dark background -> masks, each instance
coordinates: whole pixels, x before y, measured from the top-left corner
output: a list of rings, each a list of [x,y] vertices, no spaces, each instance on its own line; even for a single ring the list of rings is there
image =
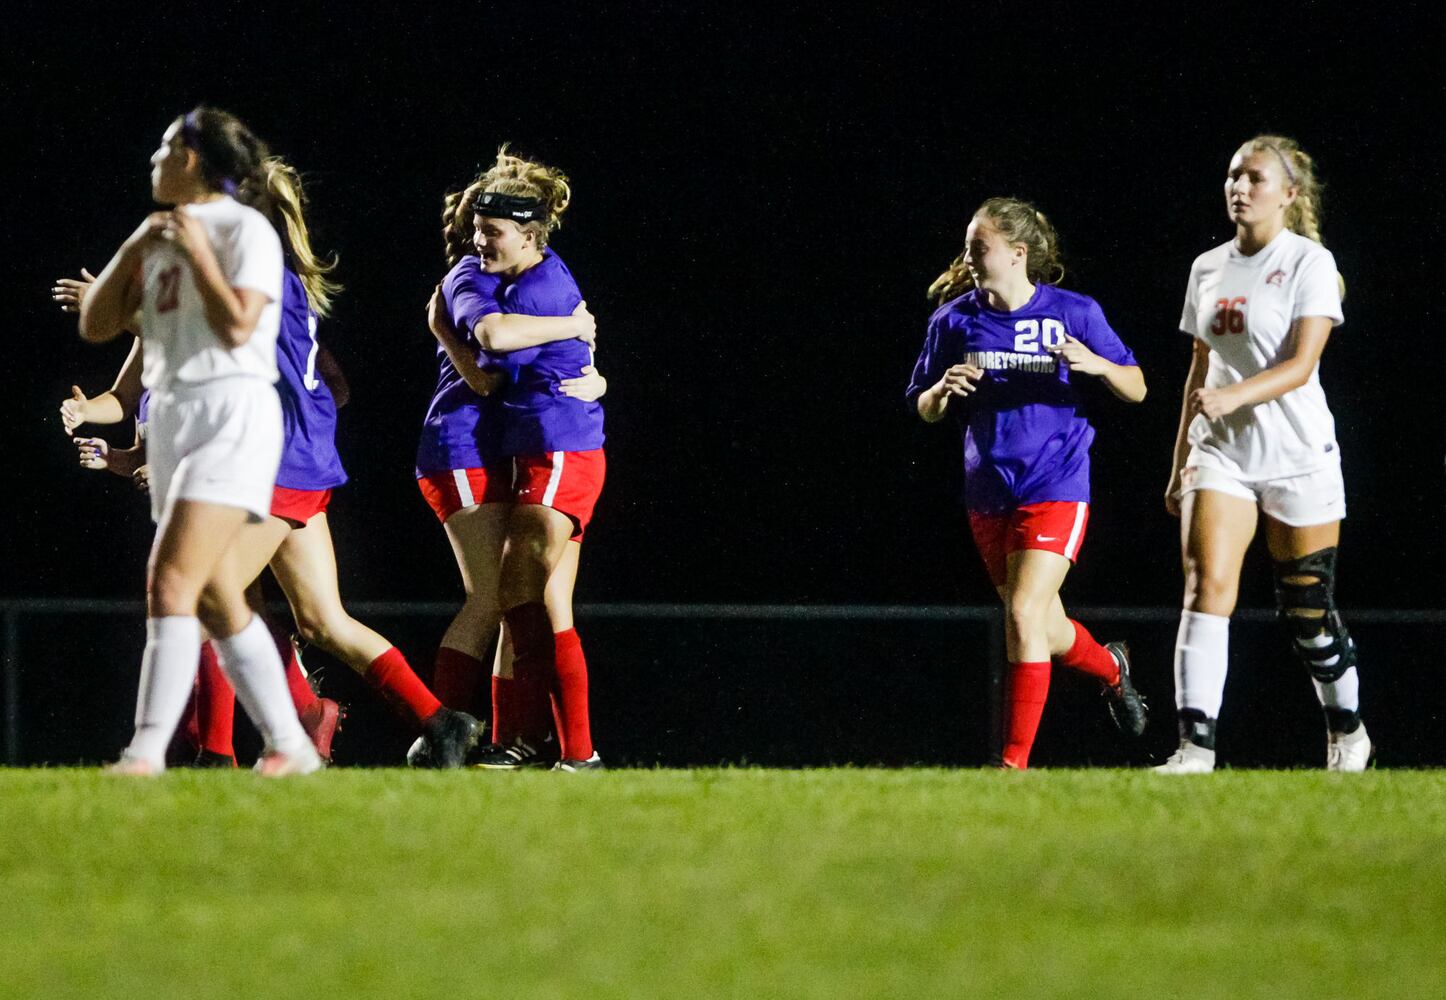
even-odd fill
[[[1176,330],[1190,260],[1231,236],[1220,189],[1232,150],[1261,130],[1291,135],[1316,157],[1325,185],[1323,232],[1348,283],[1347,322],[1325,352],[1322,377],[1339,424],[1349,504],[1339,594],[1345,607],[1440,608],[1442,595],[1441,238],[1439,22],[1405,4],[1386,16],[1337,14],[1335,5],[1143,7],[1082,14],[1072,5],[959,4],[868,15],[781,6],[766,14],[713,5],[495,5],[379,11],[352,4],[295,11],[246,3],[126,21],[115,5],[14,28],[3,67],[12,427],[2,597],[139,597],[149,528],[143,505],[118,478],[78,470],[55,411],[73,381],[94,394],[108,386],[126,346],[85,346],[48,298],[53,278],[101,266],[148,209],[147,158],[170,119],[202,100],[234,111],[308,175],[315,242],[339,253],[347,291],[323,333],[353,385],[339,440],[352,480],[332,505],[344,595],[360,598],[452,600],[461,592],[448,544],[413,485],[412,454],[435,371],[421,308],[441,272],[440,196],[469,180],[503,140],[569,172],[576,195],[555,242],[600,321],[599,366],[608,377],[609,478],[586,549],[577,601],[984,604],[994,601],[956,508],[960,446],[951,426],[922,426],[900,398],[930,313],[923,290],[959,250],[968,216],[983,198],[1007,193],[1036,201],[1062,234],[1070,287],[1094,296],[1143,365],[1152,393],[1132,409],[1092,386],[1095,498],[1088,543],[1064,593],[1071,605],[1179,606],[1178,528],[1161,506],[1190,345]],[[976,761],[983,741],[957,702],[976,700],[984,640],[968,628],[634,623],[601,623],[588,634],[603,749],[637,762]],[[27,632],[22,707],[28,761],[103,758],[125,740],[139,624],[79,618]],[[1306,763],[1321,738],[1306,682],[1268,627],[1238,628],[1233,686],[1240,762]],[[1438,763],[1441,629],[1417,625],[1362,634],[1368,718],[1396,731],[1396,763]],[[1037,757],[1057,764],[1118,757],[1092,702],[1063,681]],[[1169,749],[1170,626],[1142,628],[1140,673],[1161,711],[1151,747]],[[429,662],[439,622],[384,623],[418,665]],[[1271,605],[1268,564],[1258,550],[1247,564],[1242,606]],[[1304,698],[1295,729],[1269,717],[1277,698]],[[382,753],[353,715],[352,759]],[[75,731],[60,751],[46,732]]]

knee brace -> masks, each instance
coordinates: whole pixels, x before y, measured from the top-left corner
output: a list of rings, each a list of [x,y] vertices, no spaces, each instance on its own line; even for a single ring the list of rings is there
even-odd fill
[[[1274,562],[1276,597],[1280,619],[1287,628],[1293,653],[1309,670],[1315,679],[1324,683],[1336,681],[1356,663],[1355,645],[1342,620],[1334,601],[1335,568],[1337,549],[1333,546],[1293,560]]]

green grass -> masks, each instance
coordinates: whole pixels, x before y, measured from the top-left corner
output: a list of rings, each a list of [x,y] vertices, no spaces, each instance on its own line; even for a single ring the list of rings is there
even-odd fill
[[[1446,773],[1382,772],[1347,777],[1308,772],[1237,772],[1171,780],[1136,771],[642,771],[570,776],[338,771],[292,782],[266,783],[246,773],[173,772],[157,782],[121,780],[82,770],[0,771],[0,996],[109,998],[232,997],[790,997],[1434,997],[1446,987]]]

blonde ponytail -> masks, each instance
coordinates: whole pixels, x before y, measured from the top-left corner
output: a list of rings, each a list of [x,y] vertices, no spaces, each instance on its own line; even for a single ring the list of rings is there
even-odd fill
[[[342,286],[328,277],[338,264],[335,255],[324,259],[318,256],[312,248],[304,214],[306,199],[299,172],[279,157],[268,157],[263,163],[266,187],[271,203],[284,226],[284,238],[291,268],[301,280],[311,308],[319,317],[329,316],[335,297],[342,291]]]

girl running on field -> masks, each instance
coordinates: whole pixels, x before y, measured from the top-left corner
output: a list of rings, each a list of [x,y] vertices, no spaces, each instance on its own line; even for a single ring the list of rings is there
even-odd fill
[[[969,223],[964,251],[928,290],[939,301],[906,394],[922,419],[932,424],[952,414],[963,434],[966,504],[972,533],[991,581],[1005,605],[1008,669],[1002,767],[1026,768],[1048,691],[1052,657],[1101,681],[1116,725],[1130,737],[1143,734],[1146,710],[1131,681],[1128,648],[1122,641],[1101,646],[1082,625],[1067,618],[1058,594],[1083,542],[1089,510],[1089,449],[1095,433],[1085,418],[1077,386],[1081,374],[1099,377],[1119,399],[1139,403],[1146,393],[1143,374],[1092,298],[1054,287],[1064,274],[1053,227],[1031,204],[998,197],[983,203]]]
[[[1166,773],[1208,772],[1214,768],[1216,727],[1227,672],[1229,620],[1235,606],[1242,563],[1262,513],[1279,609],[1295,657],[1308,669],[1325,714],[1329,770],[1362,771],[1371,759],[1373,748],[1360,717],[1356,648],[1334,601],[1337,546],[1346,509],[1339,446],[1319,378],[1319,362],[1331,330],[1342,322],[1342,287],[1333,256],[1320,242],[1320,189],[1312,158],[1290,139],[1262,134],[1240,146],[1230,163],[1223,193],[1235,238],[1197,257],[1191,269],[1180,329],[1195,339],[1165,506],[1181,519],[1185,594],[1174,659],[1180,738],[1179,750],[1157,770]]]
[[[151,160],[152,197],[173,209],[151,213],[121,247],[80,304],[80,333],[88,341],[114,339],[140,308],[143,355],[142,381],[151,392],[147,447],[153,517],[159,525],[148,568],[148,621],[134,737],[112,772],[133,775],[159,775],[167,746],[190,694],[197,668],[202,623],[214,638],[221,664],[266,743],[257,771],[277,777],[317,770],[323,765],[296,715],[271,635],[244,600],[245,584],[220,571],[244,524],[267,517],[282,445],[282,413],[274,388],[283,271],[282,244],[265,216],[244,202],[258,200],[265,188],[261,171],[267,148],[237,118],[217,109],[199,108],[171,122]]]

